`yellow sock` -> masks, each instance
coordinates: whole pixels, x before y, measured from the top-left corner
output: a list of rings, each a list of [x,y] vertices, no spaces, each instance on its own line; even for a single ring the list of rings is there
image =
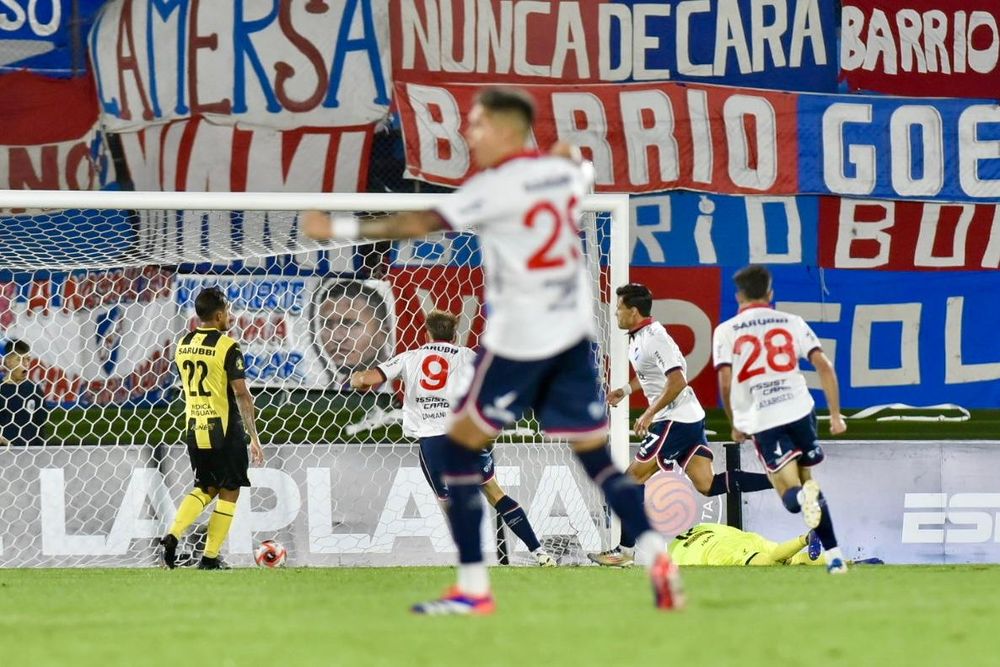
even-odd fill
[[[809,559],[807,553],[803,551],[792,557],[789,561],[790,566],[791,565],[825,566],[826,564],[825,556],[821,555],[818,559],[814,561]]]
[[[179,539],[191,524],[195,521],[212,499],[213,498],[198,488],[195,488],[187,495],[179,506],[173,522],[169,531],[170,534]]]
[[[807,542],[806,536],[800,536],[779,544],[772,550],[771,555],[774,562],[785,562],[792,558],[806,546]]]
[[[219,499],[209,521],[207,540],[204,556],[210,558],[216,558],[227,536],[235,513],[236,503]]]

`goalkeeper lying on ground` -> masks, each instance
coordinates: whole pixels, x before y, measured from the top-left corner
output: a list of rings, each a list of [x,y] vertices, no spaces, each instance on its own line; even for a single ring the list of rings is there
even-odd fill
[[[668,552],[677,565],[757,566],[778,565],[825,565],[822,556],[822,546],[814,531],[781,543],[773,542],[758,534],[716,523],[700,523],[673,539],[668,546]],[[882,563],[877,559],[868,559],[858,562],[869,564]]]

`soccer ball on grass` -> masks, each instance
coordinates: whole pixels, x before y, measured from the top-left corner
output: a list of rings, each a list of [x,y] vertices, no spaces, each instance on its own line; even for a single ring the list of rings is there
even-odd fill
[[[283,545],[273,540],[264,540],[257,549],[255,553],[255,561],[257,565],[272,568],[280,567],[285,564],[287,557],[287,551]]]

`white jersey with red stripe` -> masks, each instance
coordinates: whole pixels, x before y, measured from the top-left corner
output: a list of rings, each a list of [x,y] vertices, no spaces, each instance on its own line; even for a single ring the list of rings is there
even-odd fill
[[[750,435],[793,422],[809,414],[815,405],[799,367],[798,358],[807,358],[815,350],[821,348],[818,338],[801,317],[764,306],[743,307],[737,315],[722,323],[715,330],[713,340],[713,356],[716,369],[728,364],[732,369],[730,398],[735,428]]]
[[[377,367],[387,381],[400,378],[404,385],[403,418],[403,433],[410,437],[428,437],[446,433],[451,402],[456,390],[454,386],[460,380],[462,368],[472,364],[475,354],[471,349],[442,342],[433,342],[416,349],[401,353]]]
[[[666,386],[667,375],[679,369],[686,377],[687,371],[686,360],[677,345],[660,322],[647,318],[634,329],[629,332],[629,360],[635,372],[647,401],[652,405],[662,394]],[[691,386],[686,386],[674,400],[655,415],[653,422],[669,420],[685,423],[693,423],[704,419],[705,413]]]
[[[536,360],[553,356],[596,334],[591,279],[587,271],[579,228],[578,204],[591,187],[586,171],[568,159],[528,152],[510,157],[499,165],[477,174],[444,201],[437,211],[451,229],[476,232],[480,243],[485,276],[486,328],[481,342],[485,348],[499,356],[515,360]]]

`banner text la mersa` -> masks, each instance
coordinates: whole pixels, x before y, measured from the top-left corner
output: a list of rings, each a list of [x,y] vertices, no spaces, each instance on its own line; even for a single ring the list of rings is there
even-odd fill
[[[389,103],[388,85],[380,43],[386,40],[383,22],[374,20],[372,0],[349,0],[343,3],[310,3],[309,8],[286,2],[274,2],[263,12],[261,3],[236,3],[232,12],[219,11],[215,4],[193,0],[125,0],[110,6],[100,17],[89,34],[91,57],[97,82],[99,101],[112,131],[164,119],[204,115],[258,119],[271,126],[290,127],[312,124],[352,125],[378,120]],[[343,95],[344,82],[352,85],[350,100]]]
[[[769,66],[795,68],[808,64],[825,65],[828,61],[820,4],[815,0],[778,0],[767,3],[770,12],[764,12],[763,3],[740,3],[735,0],[684,0],[672,6],[662,2],[619,4],[604,2],[596,4],[596,18],[588,4],[570,0],[558,3],[475,0],[401,0],[399,11],[400,34],[398,63],[401,69],[449,73],[598,81],[663,80],[676,76],[711,78],[764,72]],[[711,61],[699,62],[690,46],[692,35],[715,36]],[[650,62],[650,54],[676,44],[676,72]],[[553,46],[545,62],[530,60],[542,37]],[[714,31],[705,25],[714,20]]]
[[[335,492],[330,467],[307,468],[304,483],[300,486],[288,472],[267,468],[250,469],[252,488],[267,488],[276,498],[270,510],[252,511],[249,494],[242,494],[228,542],[229,553],[252,554],[256,532],[272,533],[292,527],[297,521],[305,521],[310,554],[391,554],[399,537],[427,537],[438,554],[455,550],[439,506],[420,469],[414,466],[397,468],[388,491],[371,498],[382,505],[371,533],[347,533],[334,531]],[[67,498],[64,468],[39,469],[40,530],[43,556],[125,556],[135,540],[161,537],[176,509],[161,473],[153,468],[132,468],[108,534],[70,534],[67,530],[67,507],[73,504],[73,498]],[[575,477],[567,465],[545,465],[527,507],[530,520],[539,536],[576,534],[586,551],[601,547],[601,536]],[[520,466],[497,466],[498,480],[507,488],[521,484]],[[484,530],[483,535],[492,537],[493,531]],[[154,515],[151,519],[146,508],[151,507]]]

